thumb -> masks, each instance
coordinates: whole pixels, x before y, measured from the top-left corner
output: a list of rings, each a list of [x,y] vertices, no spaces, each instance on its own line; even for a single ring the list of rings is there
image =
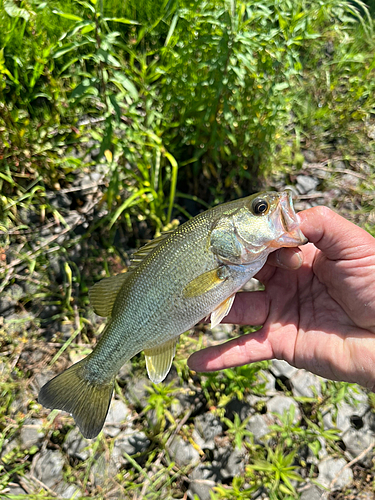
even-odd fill
[[[303,211],[298,214],[300,221],[300,228],[309,241],[322,251],[329,260],[344,260],[362,258],[374,254],[375,239],[367,232],[344,218],[325,206],[320,206]]]

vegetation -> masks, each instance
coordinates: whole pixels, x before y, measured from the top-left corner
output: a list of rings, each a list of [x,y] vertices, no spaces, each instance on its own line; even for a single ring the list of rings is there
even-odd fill
[[[127,266],[131,252],[146,241],[211,205],[248,194],[281,176],[291,179],[302,170],[306,150],[314,153],[327,173],[321,189],[333,189],[338,174],[330,168],[338,158],[345,173],[355,171],[353,165],[364,164],[359,184],[349,190],[350,199],[358,200],[349,216],[373,233],[375,170],[375,37],[373,29],[375,3],[339,0],[261,0],[63,0],[0,0],[0,344],[4,362],[0,362],[0,496],[10,483],[31,474],[38,446],[7,448],[19,435],[26,418],[43,418],[44,446],[59,450],[73,422],[53,411],[49,417],[36,401],[38,376],[46,370],[56,371],[88,352],[103,327],[89,308],[87,289],[96,281]],[[176,397],[188,394],[219,419],[232,446],[249,454],[247,469],[230,484],[216,485],[211,498],[249,498],[262,488],[275,500],[298,498],[299,466],[312,479],[317,475],[313,465],[303,464],[300,458],[307,446],[317,457],[322,437],[336,456],[342,453],[335,430],[326,431],[322,423],[323,412],[336,408],[340,402],[350,400],[353,386],[326,382],[319,397],[299,400],[303,425],[295,424],[293,412],[281,416],[260,445],[253,442],[247,420],[227,413],[229,402],[265,394],[267,362],[204,376],[190,374],[185,357],[204,343],[204,326],[182,342],[175,364],[180,383],[150,386],[142,405],[132,404],[135,426],[145,431],[151,443],[148,454],[126,455],[127,464],[118,469],[114,479],[125,498],[159,499],[182,495],[191,466],[180,468],[169,458],[168,447],[177,433],[198,450],[203,461],[207,458],[192,437],[193,410],[175,414]],[[77,485],[84,498],[107,498],[114,482],[98,486],[90,476],[99,456],[110,456],[112,437],[100,435],[89,447],[89,458],[64,463],[65,481]],[[132,374],[118,380],[117,398],[123,398],[124,389],[144,374],[144,361],[138,356],[132,360]],[[27,498],[56,498],[55,493],[34,482]],[[262,413],[262,400],[255,411]]]

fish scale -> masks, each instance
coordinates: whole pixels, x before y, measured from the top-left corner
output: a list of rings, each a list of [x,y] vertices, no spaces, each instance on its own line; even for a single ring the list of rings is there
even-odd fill
[[[133,261],[127,273],[104,279],[96,284],[90,292],[90,299],[97,314],[108,316],[106,328],[94,349],[88,356],[48,382],[40,391],[39,402],[49,408],[56,408],[67,411],[72,414],[83,435],[88,438],[94,438],[102,429],[110,403],[115,378],[122,365],[140,351],[144,350],[148,374],[153,382],[159,383],[166,377],[171,366],[179,336],[210,314],[212,326],[218,323],[229,313],[236,292],[261,269],[270,253],[278,248],[303,244],[307,241],[299,229],[290,193],[265,192],[215,207],[186,222],[175,230],[154,240],[135,253]]]

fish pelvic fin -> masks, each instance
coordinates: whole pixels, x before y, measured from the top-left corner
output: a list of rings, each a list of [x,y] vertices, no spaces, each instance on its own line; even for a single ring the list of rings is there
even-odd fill
[[[224,317],[228,315],[233,304],[235,298],[235,294],[233,294],[220,304],[211,314],[211,328],[215,327],[221,322]]]
[[[168,341],[163,344],[153,348],[144,350],[147,372],[151,381],[156,384],[162,382],[169,373],[176,350],[176,345],[180,337],[177,337]]]
[[[86,438],[91,439],[96,437],[102,429],[108,412],[114,385],[114,380],[107,384],[98,384],[92,383],[83,377],[86,358],[72,366],[46,383],[41,389],[38,398],[38,402],[47,408],[54,409],[64,410],[72,415],[82,434]]]

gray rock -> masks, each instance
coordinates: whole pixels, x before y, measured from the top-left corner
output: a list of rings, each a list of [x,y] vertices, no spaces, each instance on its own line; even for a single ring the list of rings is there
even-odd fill
[[[75,427],[68,433],[63,444],[63,449],[69,456],[77,458],[81,460],[86,460],[90,455],[90,441],[83,437],[79,430]]]
[[[129,455],[133,455],[137,453],[142,453],[146,451],[150,445],[150,441],[146,435],[143,431],[139,431],[132,429],[128,429],[120,433],[114,440],[113,455],[117,462],[122,463],[126,463],[126,460],[123,455],[125,451]]]
[[[64,481],[63,480],[55,489],[55,493],[57,493],[61,498],[65,498],[70,499],[74,498],[79,499],[81,495],[79,494],[80,492],[79,488],[73,484],[70,484]]]
[[[259,378],[260,382],[266,381],[265,391],[268,396],[272,396],[277,394],[277,391],[275,387],[276,380],[274,376],[268,371],[262,369],[259,373]]]
[[[302,152],[302,153],[306,162],[311,163],[316,163],[317,159],[316,155],[313,151],[309,150],[306,150]]]
[[[94,484],[97,486],[102,486],[109,482],[117,473],[121,465],[115,460],[113,456],[108,459],[105,453],[102,453],[97,459],[92,467],[91,472],[93,476]]]
[[[199,464],[193,471],[190,476],[191,482],[187,491],[188,496],[191,500],[195,500],[194,495],[198,496],[199,500],[210,500],[211,498],[210,492],[216,483],[213,477],[214,477],[211,468],[203,464]]]
[[[125,395],[129,402],[136,406],[145,407],[147,404],[147,400],[149,394],[145,387],[150,387],[151,381],[145,377],[140,378],[135,378],[128,383],[127,389]]]
[[[34,381],[36,388],[38,391],[51,379],[55,376],[56,376],[56,372],[53,372],[51,369],[47,368],[44,371],[35,375]]]
[[[332,488],[332,490],[340,490],[350,485],[353,479],[353,471],[349,468],[343,469],[346,464],[345,459],[341,458],[339,459],[329,458],[323,461],[318,465],[319,470],[319,474],[317,480],[318,483],[327,488]]]
[[[352,458],[356,457],[365,450],[371,445],[375,446],[375,438],[374,434],[368,431],[349,429],[344,435],[342,439],[346,447],[346,451],[350,454]],[[372,448],[367,453],[359,462],[366,467],[370,467],[372,463]]]
[[[245,419],[250,416],[253,412],[251,405],[247,401],[234,398],[226,406],[226,411],[225,416],[231,420],[233,420],[235,415],[237,414],[242,422]]]
[[[290,364],[283,360],[276,360],[276,359],[272,361],[272,366],[271,370],[274,375],[277,376],[284,376],[288,378],[291,378],[298,370],[298,369],[290,365]]]
[[[211,333],[214,340],[219,341],[228,339],[234,328],[234,326],[230,324],[220,324],[215,327],[215,328],[211,329]]]
[[[113,400],[110,406],[103,430],[104,434],[109,436],[114,437],[119,434],[121,430],[120,427],[125,421],[129,419],[130,412],[127,406],[120,400]]]
[[[10,315],[5,318],[4,322],[4,326],[5,330],[9,336],[18,334],[22,334],[26,330],[30,328],[30,322],[34,319],[33,315],[29,312],[23,311],[18,312]]]
[[[223,426],[219,419],[211,413],[207,413],[197,416],[194,420],[195,428],[204,441],[202,449],[208,449],[213,450],[215,447],[214,437],[222,435],[223,431]]]
[[[214,454],[216,458],[213,462],[213,466],[216,466],[220,471],[220,476],[225,479],[232,478],[243,474],[245,469],[245,464],[246,458],[248,454],[245,448],[240,449],[236,448],[233,451],[230,447],[228,450],[224,448],[225,449],[217,449]]]
[[[25,419],[24,423],[23,423],[21,428],[20,435],[21,446],[25,448],[29,448],[35,445],[37,445],[42,441],[44,437],[44,433],[42,429],[43,424],[43,420],[39,419]]]
[[[362,393],[354,395],[359,404],[355,406],[349,404],[345,402],[340,403],[338,410],[336,424],[339,429],[344,433],[353,426],[351,420],[353,416],[358,416],[362,417],[367,412],[368,408],[367,396],[364,398]]]
[[[14,314],[15,312],[15,308],[17,304],[17,301],[8,296],[5,295],[0,298],[0,316],[6,318]]]
[[[184,408],[180,401],[177,399],[171,403],[170,411],[174,418],[177,418],[181,416],[184,411]]]
[[[59,450],[49,450],[42,452],[35,457],[34,472],[35,476],[41,481],[49,487],[52,488],[63,479],[63,474],[62,472],[64,464],[64,458],[62,454]]]
[[[169,448],[169,453],[172,459],[181,467],[182,467],[199,462],[200,458],[199,452],[187,441],[186,441],[180,436],[176,435]]]
[[[27,498],[26,491],[22,488],[16,483],[8,483],[6,490],[3,492],[4,496],[0,496],[0,500],[5,500],[10,496],[24,496],[21,498]]]
[[[255,442],[259,444],[264,444],[264,441],[262,439],[269,431],[268,423],[266,421],[269,417],[262,415],[257,413],[249,419],[249,421],[246,427],[253,434]]]
[[[299,370],[292,376],[291,380],[293,387],[293,394],[297,396],[308,397],[314,397],[315,395],[312,387],[315,389],[317,394],[320,395],[321,393],[321,386],[320,382],[321,378],[315,375],[310,372],[303,370]]]
[[[316,178],[308,175],[298,175],[296,178],[296,188],[300,194],[305,194],[314,191],[318,187],[319,183],[319,179]]]
[[[323,491],[318,488],[317,486],[313,485],[312,485],[307,489],[305,490],[301,493],[300,500],[323,500],[323,495],[324,495]]]
[[[291,406],[295,406],[295,412],[294,416],[293,423],[297,423],[300,419],[301,415],[297,402],[293,398],[281,395],[272,398],[267,404],[267,410],[271,413],[277,413],[281,415],[285,412],[289,412]]]
[[[338,169],[341,170],[346,169],[346,165],[344,161],[340,160],[334,160],[332,163],[332,167],[333,165],[334,169]]]

